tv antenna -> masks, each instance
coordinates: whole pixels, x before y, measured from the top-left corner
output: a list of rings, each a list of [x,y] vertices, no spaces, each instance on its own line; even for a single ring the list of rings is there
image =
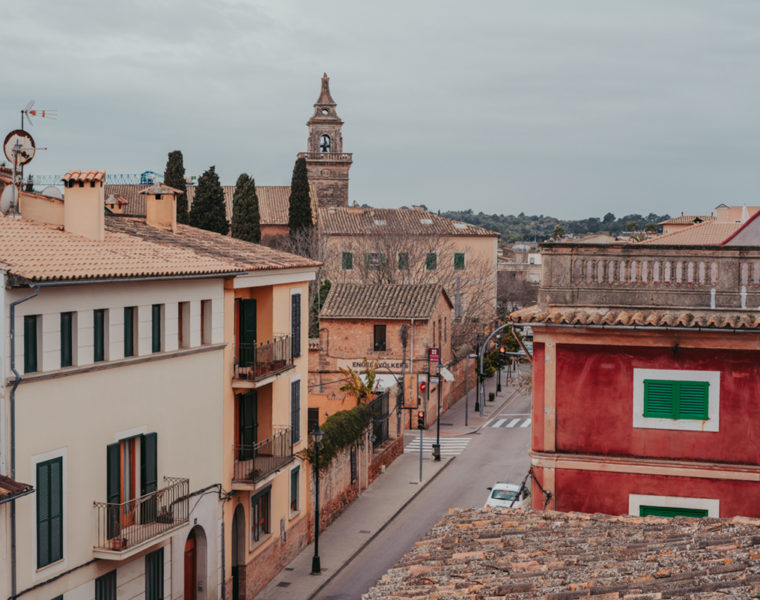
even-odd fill
[[[21,129],[24,130],[24,119],[25,115],[29,125],[33,125],[32,116],[36,117],[53,119],[57,118],[57,111],[45,109],[44,110],[32,109],[33,108],[35,101],[31,99],[21,111]]]

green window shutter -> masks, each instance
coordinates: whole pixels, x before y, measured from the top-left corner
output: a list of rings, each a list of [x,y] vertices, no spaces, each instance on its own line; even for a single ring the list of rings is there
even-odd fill
[[[37,371],[37,315],[24,316],[24,373],[33,372]]]
[[[60,360],[62,368],[72,366],[73,351],[72,338],[72,332],[73,312],[63,312],[60,316],[60,337],[61,347]]]
[[[164,548],[159,549],[145,556],[145,600],[163,600],[164,592]]]
[[[426,255],[426,270],[437,270],[437,255],[435,252],[431,252]]]
[[[675,418],[674,393],[674,382],[670,381],[656,380],[644,380],[644,417],[655,418]]]
[[[157,490],[157,433],[153,432],[141,436],[141,495],[145,495]]]
[[[152,352],[154,353],[161,352],[161,304],[154,304],[152,307]]]
[[[255,390],[242,395],[238,395],[238,420],[239,432],[238,434],[239,444],[244,447],[240,449],[238,455],[239,460],[245,460],[253,458],[253,446],[257,441],[257,394]]]
[[[407,252],[403,252],[398,254],[398,270],[409,270],[409,256]]]
[[[343,270],[352,270],[353,266],[353,254],[350,252],[342,252],[342,266]]]
[[[107,488],[106,501],[113,506],[108,506],[107,515],[107,533],[109,539],[119,535],[121,522],[119,505],[120,501],[121,481],[120,456],[120,443],[115,443],[107,446]]]
[[[300,467],[295,467],[291,472],[291,481],[290,508],[291,512],[295,512],[299,510],[299,481]]]
[[[104,360],[105,338],[105,309],[96,309],[93,314],[94,338],[94,362],[99,362]]]
[[[301,356],[301,293],[291,295],[291,331],[292,357],[296,358]]]
[[[463,270],[465,267],[465,253],[454,253],[454,270]]]
[[[300,407],[300,380],[298,381],[291,382],[291,444],[294,444],[300,441],[300,416],[301,412]]]
[[[134,333],[135,311],[135,307],[124,307],[124,356],[129,357],[134,356]]]
[[[708,517],[708,509],[679,508],[673,507],[645,506],[640,506],[640,516],[652,516],[673,517],[680,516],[697,518]]]
[[[97,578],[95,581],[95,600],[116,600],[117,583],[116,578],[116,571],[115,569]]]
[[[38,568],[59,560],[63,557],[63,526],[62,503],[62,457],[36,464],[37,483],[37,564]]]
[[[680,381],[678,387],[678,418],[685,419],[708,420],[708,402],[709,382]]]

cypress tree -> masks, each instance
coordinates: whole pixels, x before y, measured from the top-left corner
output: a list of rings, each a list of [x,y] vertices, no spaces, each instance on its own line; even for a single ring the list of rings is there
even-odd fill
[[[177,211],[177,223],[188,224],[188,205],[186,189],[185,172],[183,164],[183,156],[181,151],[177,150],[169,152],[164,175],[164,184],[183,192],[177,196],[176,213]]]
[[[293,171],[291,186],[291,191],[289,201],[289,228],[291,236],[302,230],[307,230],[311,229],[313,225],[311,205],[311,201],[309,195],[309,186],[305,158],[298,158],[295,163]]]
[[[233,207],[231,227],[232,237],[255,243],[259,243],[261,239],[259,203],[256,191],[254,179],[247,174],[243,173],[238,177],[233,197]]]
[[[192,206],[189,215],[189,225],[226,235],[230,229],[226,216],[224,193],[214,166],[211,166],[199,179]]]

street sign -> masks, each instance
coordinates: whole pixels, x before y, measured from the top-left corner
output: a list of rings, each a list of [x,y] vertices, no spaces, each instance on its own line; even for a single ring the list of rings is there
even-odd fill
[[[415,374],[404,374],[404,395],[405,407],[410,408],[416,408],[419,403],[417,395],[416,376]]]
[[[435,375],[431,375],[430,380],[430,384],[433,385],[437,385],[439,382],[439,377]]]
[[[429,362],[433,362],[437,363],[440,362],[440,348],[436,347],[432,347],[428,349],[428,357]]]
[[[424,394],[427,388],[427,385],[425,381],[421,381],[419,384],[419,388],[420,392]]]

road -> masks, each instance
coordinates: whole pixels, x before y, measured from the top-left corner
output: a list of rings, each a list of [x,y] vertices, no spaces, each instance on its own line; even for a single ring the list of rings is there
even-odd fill
[[[357,600],[422,537],[447,513],[450,507],[482,507],[488,495],[487,488],[498,480],[520,482],[529,469],[530,426],[524,426],[530,412],[530,397],[526,394],[515,397],[477,433],[469,436],[471,440],[459,456],[398,515],[316,596],[316,600]],[[446,420],[445,414],[441,420],[443,424]]]

